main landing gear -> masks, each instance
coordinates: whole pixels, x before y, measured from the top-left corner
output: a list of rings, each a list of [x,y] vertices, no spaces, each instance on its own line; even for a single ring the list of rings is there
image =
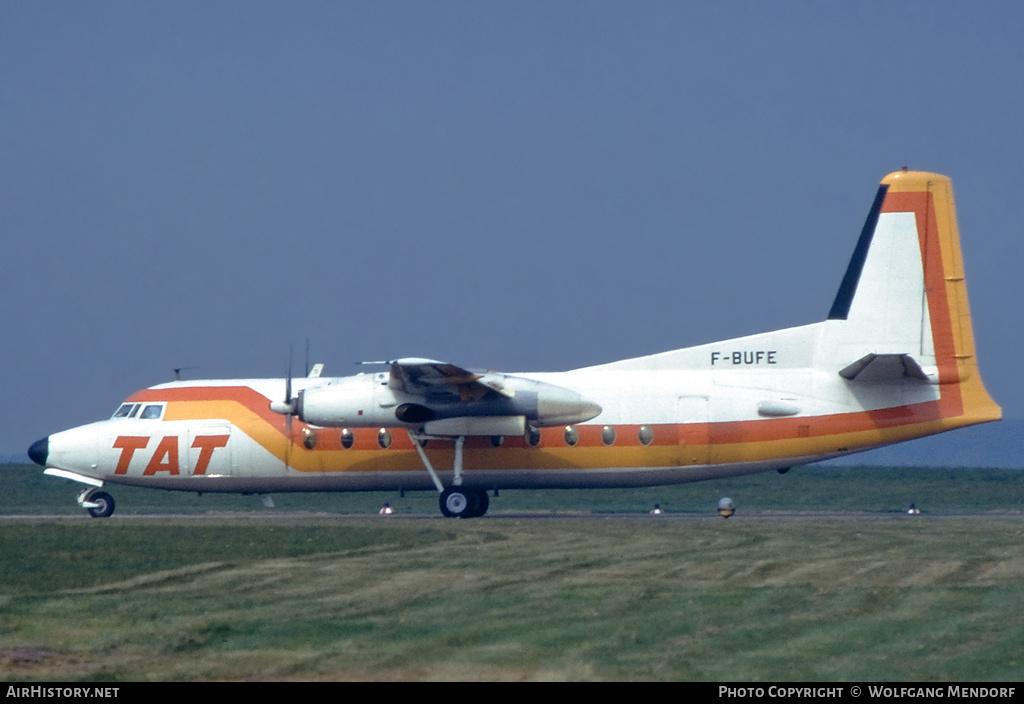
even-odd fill
[[[441,492],[439,504],[442,514],[446,517],[470,518],[483,516],[489,508],[489,497],[486,490],[472,489],[463,489],[459,487],[451,487]]]
[[[439,437],[415,434],[409,430],[410,438],[440,495],[439,504],[441,512],[445,517],[471,518],[484,516],[489,507],[489,498],[486,490],[465,488],[462,486],[463,448],[466,436],[458,436],[455,440],[454,476],[452,486],[445,488],[423,449],[423,441],[432,439],[451,440],[451,437]]]

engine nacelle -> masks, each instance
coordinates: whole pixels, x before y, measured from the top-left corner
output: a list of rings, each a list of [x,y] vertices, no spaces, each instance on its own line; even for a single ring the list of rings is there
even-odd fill
[[[418,428],[428,424],[436,428],[445,428],[452,424],[443,422],[450,419],[464,419],[451,427],[468,428],[464,434],[475,434],[471,429],[491,427],[484,423],[465,421],[471,418],[519,418],[518,425],[522,427],[524,421],[535,427],[566,425],[583,422],[596,416],[602,411],[599,406],[570,389],[522,377],[490,374],[486,379],[496,387],[474,400],[460,400],[457,394],[437,395],[431,398],[397,391],[389,386],[387,374],[375,374],[341,378],[307,388],[299,393],[294,403],[294,411],[303,422],[324,427],[384,427],[400,425]]]
[[[384,382],[379,381],[375,375],[359,375],[335,380],[329,383],[308,388],[298,394],[296,412],[300,419],[309,424],[327,427],[377,427],[392,426],[396,424],[395,401],[394,395]]]
[[[533,387],[531,392],[523,393],[524,396],[535,393],[536,405],[532,413],[525,414],[534,427],[547,427],[579,423],[594,418],[603,411],[599,405],[590,401],[578,393],[567,388],[535,381],[520,379],[519,382],[527,382]]]

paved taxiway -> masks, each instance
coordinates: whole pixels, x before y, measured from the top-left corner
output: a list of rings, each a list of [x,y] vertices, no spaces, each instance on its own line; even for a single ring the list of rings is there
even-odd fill
[[[900,512],[882,513],[824,512],[773,512],[737,514],[727,519],[713,514],[667,513],[656,515],[629,513],[610,513],[606,514],[549,512],[492,513],[475,521],[510,520],[535,520],[552,519],[592,521],[622,520],[677,521],[681,520],[692,521],[734,522],[803,520],[916,521],[955,519],[981,519],[1019,521],[1024,520],[1024,512],[965,513],[926,513],[910,515]],[[0,515],[0,521],[37,520],[104,520],[109,521],[160,520],[190,520],[203,521],[226,520],[278,521],[363,520],[372,521],[421,520],[454,521],[434,513],[380,515],[376,514],[347,514],[320,512],[269,512],[214,512],[198,514],[180,513],[114,515],[106,519],[95,519],[86,514],[22,514]]]

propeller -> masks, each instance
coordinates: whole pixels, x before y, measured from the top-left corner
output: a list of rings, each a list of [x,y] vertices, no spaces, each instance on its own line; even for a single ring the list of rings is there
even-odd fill
[[[295,401],[292,397],[292,350],[290,346],[288,366],[286,377],[285,393],[283,401],[274,401],[270,403],[270,408],[273,412],[284,415],[286,420],[286,433],[285,458],[286,470],[289,466],[289,459],[290,449],[292,442],[292,418],[296,414],[297,410]]]

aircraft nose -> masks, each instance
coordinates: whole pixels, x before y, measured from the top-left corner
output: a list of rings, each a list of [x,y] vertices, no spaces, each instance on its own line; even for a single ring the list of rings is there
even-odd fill
[[[46,437],[32,444],[28,450],[28,455],[33,462],[45,467],[49,451],[49,437]]]

